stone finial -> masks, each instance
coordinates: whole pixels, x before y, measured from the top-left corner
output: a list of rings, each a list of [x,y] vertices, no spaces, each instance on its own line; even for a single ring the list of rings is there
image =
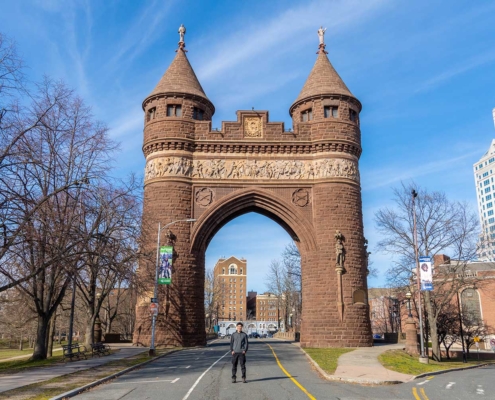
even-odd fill
[[[324,35],[327,28],[323,28],[321,25],[317,32],[318,33],[319,41],[319,49],[317,53],[318,54],[323,53],[328,54],[325,50],[326,44],[325,46],[324,39]]]
[[[186,51],[184,50],[185,46],[185,42],[184,38],[186,33],[186,29],[184,25],[182,23],[178,30],[179,36],[179,40],[178,44],[179,46],[179,50],[181,50]]]

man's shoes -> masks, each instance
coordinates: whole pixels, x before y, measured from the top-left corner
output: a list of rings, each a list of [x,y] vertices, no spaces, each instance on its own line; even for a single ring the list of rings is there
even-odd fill
[[[242,381],[243,383],[247,383],[245,376],[244,378],[243,376]]]
[[[236,383],[236,378],[234,378],[236,377],[232,378],[232,383]]]

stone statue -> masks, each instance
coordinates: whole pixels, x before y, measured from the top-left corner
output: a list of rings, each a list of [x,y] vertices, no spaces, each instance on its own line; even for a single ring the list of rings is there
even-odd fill
[[[345,251],[343,243],[344,238],[342,234],[339,230],[337,230],[335,235],[336,243],[335,247],[336,249],[336,265],[339,267],[343,267],[343,266],[345,259]]]
[[[184,36],[186,32],[186,29],[182,23],[178,31],[180,38],[179,43],[184,43]]]
[[[319,37],[319,41],[320,45],[323,45],[324,43],[324,35],[327,28],[323,29],[322,26],[321,26],[319,30],[317,32]]]

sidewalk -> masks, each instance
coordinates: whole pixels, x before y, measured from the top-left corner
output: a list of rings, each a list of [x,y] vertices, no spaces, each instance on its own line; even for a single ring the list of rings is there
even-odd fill
[[[326,373],[305,351],[304,353],[319,372],[328,380],[365,384],[396,384],[411,381],[415,376],[400,373],[389,370],[382,366],[378,359],[378,355],[388,350],[404,349],[404,344],[376,344],[372,347],[363,347],[344,354],[339,357],[337,369],[333,375]]]
[[[381,344],[371,347],[359,348],[351,352],[341,355],[338,360],[338,366],[333,376],[338,379],[344,380],[349,382],[377,384],[408,382],[414,378],[414,376],[400,373],[386,369],[378,360],[378,355],[388,350],[404,349],[404,344]]]
[[[119,351],[111,355],[93,358],[89,356],[87,360],[75,361],[57,364],[52,366],[35,368],[15,374],[5,375],[0,374],[0,393],[28,385],[48,380],[53,378],[102,365],[113,361],[134,356],[140,353],[149,351],[146,347],[134,347],[127,345],[112,345],[112,349],[119,348]]]

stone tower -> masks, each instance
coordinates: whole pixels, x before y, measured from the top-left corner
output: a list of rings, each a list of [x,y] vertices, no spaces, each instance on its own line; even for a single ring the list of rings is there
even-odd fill
[[[302,345],[308,347],[319,347],[331,345],[348,346],[361,346],[371,345],[371,333],[369,321],[367,298],[367,258],[363,228],[361,191],[359,181],[342,177],[335,179],[315,181],[313,187],[313,221],[318,250],[307,262],[312,265],[302,274],[303,286],[312,290],[303,290],[303,320],[301,336]],[[316,148],[315,159],[327,159],[320,164],[320,168],[325,168],[325,163],[332,163],[332,174],[339,177],[338,168],[348,168],[342,161],[347,160],[357,167],[361,151],[361,139],[359,117],[362,106],[358,99],[351,93],[328,59],[324,43],[320,43],[316,62],[299,95],[290,108],[294,129],[299,135],[308,137]],[[343,245],[342,263],[338,260],[337,241]],[[329,303],[333,306],[317,306]]]
[[[254,211],[267,216],[282,226],[294,240],[301,255],[303,306],[301,321],[301,345],[308,347],[370,346],[372,342],[367,299],[365,240],[363,236],[362,212],[358,162],[361,151],[359,116],[361,105],[348,89],[327,58],[323,36],[324,30],[320,29],[320,45],[316,62],[300,94],[290,109],[294,129],[286,129],[282,122],[271,122],[267,110],[238,110],[236,121],[223,121],[221,130],[211,130],[211,118],[215,110],[202,88],[186,56],[184,40],[185,27],[181,27],[181,39],[175,58],[153,91],[143,102],[145,119],[143,151],[146,157],[143,230],[149,233],[142,248],[152,256],[156,250],[156,229],[158,225],[193,218],[195,223],[178,222],[172,226],[168,236],[175,249],[171,285],[161,286],[158,294],[159,308],[156,332],[156,345],[192,346],[205,344],[204,282],[205,253],[210,241],[222,226],[242,214]],[[152,291],[138,301],[134,342],[149,345],[151,333],[151,318],[148,308]],[[149,277],[151,288],[154,280],[154,263],[140,263],[141,277]],[[228,308],[218,310],[219,316],[228,312]],[[167,241],[164,231],[161,242]]]

